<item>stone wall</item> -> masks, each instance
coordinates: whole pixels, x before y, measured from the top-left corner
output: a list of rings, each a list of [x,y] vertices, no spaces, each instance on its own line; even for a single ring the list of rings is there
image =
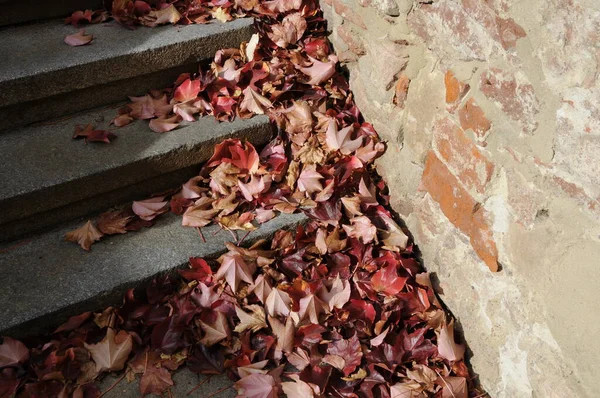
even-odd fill
[[[492,397],[596,397],[597,359],[600,352],[600,186],[600,84],[598,80],[600,52],[600,2],[589,0],[321,0],[333,42],[341,61],[347,66],[357,103],[365,116],[387,141],[388,151],[378,166],[390,186],[394,208],[405,220],[421,250],[426,268],[437,274],[444,301],[460,321],[473,356],[471,362],[482,383]]]

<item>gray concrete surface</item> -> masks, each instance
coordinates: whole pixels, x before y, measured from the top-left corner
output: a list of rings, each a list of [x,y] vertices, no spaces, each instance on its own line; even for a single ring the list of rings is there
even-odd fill
[[[0,26],[20,23],[44,19],[66,16],[77,10],[91,9],[94,10],[102,7],[102,0],[63,0],[59,1],[37,0],[0,0],[0,7],[2,11],[0,14]]]
[[[185,124],[173,131],[162,134],[151,132],[146,121],[139,121],[118,129],[112,129],[118,136],[111,144],[95,143],[86,144],[81,140],[75,140],[71,138],[76,125],[92,123],[98,128],[105,128],[116,113],[116,109],[106,109],[101,111],[88,112],[54,124],[31,126],[2,135],[0,142],[0,157],[3,163],[0,169],[0,225],[87,199],[94,198],[81,210],[89,212],[94,201],[104,205],[101,195],[134,184],[139,184],[132,194],[143,195],[142,185],[148,190],[156,190],[152,178],[202,163],[212,155],[215,144],[227,138],[235,137],[248,140],[257,145],[265,144],[272,134],[266,115],[246,120],[238,119],[230,123],[219,123],[212,117],[202,118],[194,123]],[[63,222],[74,215],[64,213]],[[176,185],[185,181],[178,179],[172,182]],[[125,199],[122,194],[113,204]]]
[[[79,47],[70,47],[63,42],[65,35],[76,33],[77,29],[58,20],[14,27],[7,27],[0,30],[0,94],[0,107],[24,102],[151,73],[213,57],[215,51],[221,48],[236,47],[244,40],[250,39],[253,19],[239,19],[226,23],[217,22],[204,25],[145,27],[129,30],[114,22],[87,26],[85,31],[95,37],[91,44]]]
[[[85,220],[80,221],[20,242],[0,245],[0,270],[2,277],[0,283],[0,335],[19,337],[47,332],[62,323],[69,317],[85,311],[96,310],[121,303],[122,295],[127,289],[141,285],[157,275],[172,271],[186,265],[190,256],[213,258],[225,252],[224,242],[234,240],[229,233],[213,226],[204,229],[205,242],[201,241],[195,229],[181,226],[181,217],[169,214],[158,219],[153,227],[124,235],[108,237],[93,245],[91,252],[86,252],[73,243],[64,241],[65,233],[80,226]],[[295,215],[282,215],[264,224],[245,239],[246,244],[260,238],[268,238],[281,229],[293,228],[306,219],[303,214]]]
[[[217,375],[211,376],[209,380],[205,382],[204,381],[208,376],[195,374],[185,367],[183,367],[175,372],[172,376],[174,384],[170,389],[172,396],[176,398],[185,397],[192,397],[201,398],[206,397],[224,388],[232,387],[212,396],[215,398],[234,398],[236,393],[232,386],[235,384],[224,375]],[[124,379],[119,382],[108,392],[102,396],[105,398],[137,398],[141,396],[139,388],[139,378],[129,383]],[[103,378],[98,384],[102,392],[106,391],[114,385],[123,374],[117,375],[109,375]],[[187,394],[191,391],[201,382],[204,383],[190,394]]]

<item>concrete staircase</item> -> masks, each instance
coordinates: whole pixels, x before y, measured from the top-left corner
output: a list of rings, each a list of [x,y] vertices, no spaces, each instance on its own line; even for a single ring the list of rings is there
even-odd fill
[[[63,37],[76,31],[56,17],[82,7],[94,7],[95,1],[46,2],[41,0],[0,0],[0,55],[0,242],[0,334],[21,337],[50,331],[69,317],[82,312],[119,304],[126,289],[140,285],[158,275],[185,266],[190,256],[216,257],[224,251],[224,242],[233,240],[229,233],[210,226],[204,233],[207,243],[202,242],[194,229],[181,227],[180,217],[169,215],[159,218],[155,226],[124,235],[107,237],[94,245],[91,252],[84,252],[77,245],[63,241],[65,232],[76,228],[89,218],[113,206],[178,186],[197,173],[201,164],[211,156],[214,145],[224,139],[234,137],[248,140],[258,147],[267,143],[273,134],[266,116],[219,124],[211,116],[164,134],[153,133],[145,122],[139,121],[114,131],[119,136],[110,144],[88,144],[71,138],[75,125],[91,123],[98,128],[106,128],[128,95],[138,95],[171,84],[181,72],[197,70],[199,62],[208,61],[218,49],[237,46],[252,35],[252,19],[242,19],[223,24],[127,29],[112,22],[85,28],[96,37],[91,45],[75,48],[63,44]],[[279,229],[292,227],[303,220],[302,216],[281,216],[249,235],[246,242],[270,236]]]

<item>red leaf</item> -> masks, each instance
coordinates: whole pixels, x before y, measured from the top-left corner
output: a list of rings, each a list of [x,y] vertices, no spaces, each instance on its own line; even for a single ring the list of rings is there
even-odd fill
[[[235,383],[235,388],[237,391],[239,397],[250,398],[277,398],[279,390],[273,377],[269,375],[259,374],[252,374],[241,379]]]
[[[354,372],[361,362],[363,354],[361,348],[360,342],[355,333],[349,340],[342,339],[329,343],[327,350],[328,354],[338,356],[343,359],[343,367],[338,368],[343,371],[344,375],[348,376]]]
[[[378,292],[386,295],[391,296],[398,294],[403,288],[405,284],[408,279],[407,277],[399,277],[395,266],[390,265],[382,268],[374,274],[371,281],[373,289]]]
[[[191,100],[196,99],[200,91],[201,85],[200,80],[192,80],[188,78],[176,89],[173,99],[178,102],[185,102]]]
[[[143,397],[149,394],[154,394],[160,396],[166,391],[168,387],[174,384],[169,371],[161,367],[147,366],[140,380],[140,391]]]
[[[168,202],[164,201],[164,197],[157,197],[139,201],[134,201],[132,205],[132,209],[136,215],[137,215],[143,220],[150,221],[154,219],[155,217],[168,211]]]

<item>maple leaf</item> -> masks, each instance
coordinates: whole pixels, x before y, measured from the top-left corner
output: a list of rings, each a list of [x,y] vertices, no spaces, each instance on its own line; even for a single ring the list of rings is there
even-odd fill
[[[71,331],[78,328],[91,316],[91,312],[85,312],[79,315],[71,317],[64,323],[57,328],[53,333],[58,333],[66,331]]]
[[[0,369],[6,367],[15,366],[19,364],[23,363],[29,359],[29,349],[21,342],[17,340],[13,339],[9,337],[1,337],[0,340],[2,340],[2,344],[0,344]]]
[[[438,339],[438,352],[440,356],[450,361],[456,361],[464,358],[465,346],[461,344],[457,344],[454,339],[454,322],[453,320],[446,324],[442,324],[439,331],[436,331]]]
[[[288,293],[281,290],[277,288],[273,288],[265,300],[265,306],[270,316],[285,316],[289,315],[290,311],[291,299]]]
[[[278,388],[273,377],[271,375],[259,374],[251,374],[237,381],[234,386],[238,393],[237,398],[278,398]]]
[[[342,339],[329,343],[327,347],[327,353],[331,355],[336,355],[342,358],[344,362],[342,367],[338,368],[347,376],[354,372],[361,362],[363,354],[361,348],[360,342],[355,333],[350,339]]]
[[[221,279],[225,279],[235,293],[237,291],[241,280],[250,284],[254,283],[253,276],[256,269],[255,265],[253,263],[247,264],[240,254],[230,252],[221,257],[221,265],[215,276],[217,280]]]
[[[93,39],[93,35],[86,35],[84,29],[81,29],[81,30],[74,34],[68,35],[65,37],[64,42],[70,46],[81,46],[89,44]]]
[[[141,377],[139,386],[142,397],[144,397],[149,394],[153,394],[161,396],[166,391],[169,386],[173,386],[174,384],[169,371],[165,368],[152,366],[147,366],[142,376]]]
[[[337,122],[333,119],[331,119],[326,133],[326,139],[325,141],[328,148],[333,151],[339,150],[342,154],[347,155],[357,150],[362,144],[364,138],[360,136],[353,140],[351,138],[354,128],[352,124],[338,131]]]
[[[211,15],[216,19],[223,23],[227,22],[233,19],[233,17],[229,14],[228,9],[223,8],[219,6],[216,10],[212,11],[211,10]]]
[[[70,24],[76,27],[78,25],[82,23],[83,22],[91,23],[93,15],[92,10],[87,10],[83,11],[79,10],[74,12],[68,17],[65,20],[65,24]]]
[[[293,382],[286,382],[280,383],[284,393],[289,398],[314,398],[314,392],[308,383],[298,379]]]
[[[65,240],[68,241],[78,243],[84,250],[89,251],[93,243],[100,240],[103,235],[94,225],[89,219],[86,224],[79,228],[69,232],[65,233]]]
[[[173,99],[178,102],[185,102],[190,100],[194,100],[198,97],[199,91],[200,93],[201,84],[200,80],[192,80],[188,78],[180,85],[179,85],[175,91]]]
[[[131,123],[131,122],[135,119],[128,114],[130,113],[124,113],[126,114],[121,114],[115,117],[111,122],[111,124],[115,125],[117,127],[122,127],[127,125]]]
[[[404,287],[408,278],[398,276],[396,266],[390,265],[379,269],[373,276],[371,280],[371,284],[374,290],[389,296],[397,295]]]
[[[286,15],[281,24],[275,24],[271,25],[271,32],[267,32],[268,37],[278,46],[282,48],[287,48],[290,44],[294,44],[302,38],[307,27],[306,19],[298,12]]]
[[[218,165],[210,174],[211,177],[210,186],[213,190],[222,194],[223,195],[229,195],[232,187],[238,186],[238,177],[241,170],[232,164],[223,162]]]
[[[208,264],[204,259],[196,257],[190,257],[189,260],[190,268],[192,269],[186,270],[180,270],[178,271],[185,279],[190,280],[195,280],[204,281],[210,277],[211,277],[213,273],[212,270]]]
[[[249,62],[253,61],[259,42],[259,36],[256,32],[255,34],[253,34],[245,47],[245,55],[248,62]]]
[[[390,398],[426,398],[427,396],[423,391],[422,387],[419,383],[411,382],[405,383],[398,383],[390,387]]]
[[[306,192],[309,194],[320,191],[324,188],[319,181],[325,177],[313,169],[307,167],[302,170],[297,180],[298,188],[301,192]]]
[[[221,312],[215,311],[215,319],[211,322],[203,322],[201,319],[199,322],[202,329],[205,333],[204,337],[199,341],[203,344],[208,347],[209,347],[225,339],[229,338],[231,334],[228,322],[226,315]]]
[[[111,139],[117,138],[115,134],[105,130],[95,130],[91,124],[88,124],[84,129],[80,126],[76,126],[75,131],[72,137],[74,139],[84,137],[86,142],[103,142],[109,144]]]
[[[444,386],[442,392],[442,398],[468,398],[468,390],[466,380],[464,377],[444,377],[442,385]]]
[[[240,109],[249,111],[255,114],[265,114],[265,109],[272,108],[273,106],[272,102],[265,97],[261,95],[249,86],[243,90],[243,99],[240,104]]]
[[[323,301],[313,294],[310,294],[300,299],[299,304],[299,315],[301,320],[308,318],[311,323],[315,324],[319,324],[319,315],[324,312],[328,311],[328,304],[324,303]]]
[[[145,16],[140,20],[143,24],[150,27],[154,27],[163,24],[174,24],[178,22],[182,17],[173,4],[163,9],[159,10],[152,10]]]
[[[305,82],[310,85],[317,85],[327,80],[333,76],[336,70],[336,65],[338,61],[337,56],[333,55],[328,55],[329,62],[322,62],[316,59],[309,56],[309,58],[312,62],[312,66],[308,67],[303,67],[296,65],[294,66],[299,70],[310,78],[310,79]]]
[[[379,210],[377,213],[378,217],[386,224],[387,230],[382,232],[382,236],[385,247],[389,250],[397,251],[405,249],[407,245],[408,241],[408,237],[395,222],[386,212]]]
[[[287,120],[286,131],[291,134],[308,134],[312,132],[313,121],[312,112],[309,104],[305,101],[293,101],[293,105],[285,110],[284,114]]]
[[[269,315],[268,318],[269,324],[272,330],[274,335],[277,339],[276,346],[276,358],[281,358],[282,353],[290,353],[293,351],[295,331],[294,322],[291,316],[288,316],[284,324],[280,320]]]
[[[351,290],[350,283],[346,280],[341,280],[339,273],[332,283],[329,290],[324,286],[321,287],[318,292],[319,298],[328,305],[329,311],[333,311],[334,307],[340,309],[350,300]]]
[[[260,274],[249,288],[249,293],[254,293],[259,300],[264,304],[272,290],[271,284],[270,284],[268,279],[262,274]]]
[[[182,117],[178,115],[174,115],[168,118],[164,117],[153,119],[149,122],[149,126],[152,131],[159,133],[163,133],[171,131],[179,126]]]
[[[89,351],[96,365],[96,369],[98,372],[122,370],[132,350],[133,344],[132,336],[123,330],[119,331],[116,335],[114,329],[108,328],[105,338],[99,343],[90,345],[84,343],[85,348]]]
[[[102,213],[99,217],[96,222],[97,227],[100,232],[106,235],[117,234],[122,234],[127,233],[126,226],[129,221],[134,217],[129,215],[122,211],[113,211],[109,212]]]
[[[244,197],[248,201],[252,201],[256,198],[267,189],[269,188],[270,184],[266,185],[265,180],[269,181],[269,177],[266,175],[261,177],[253,174],[249,183],[244,183],[238,180],[238,185]]]
[[[269,360],[264,360],[259,362],[248,364],[250,365],[241,366],[237,368],[238,375],[242,378],[252,374],[266,374],[269,372],[263,368],[268,364]]]
[[[435,371],[427,366],[419,364],[413,364],[412,369],[407,369],[406,371],[407,377],[417,382],[421,385],[427,390],[433,392],[435,387],[435,383],[439,376]]]
[[[376,239],[377,229],[371,222],[369,218],[365,216],[358,216],[360,217],[355,217],[350,220],[352,226],[344,225],[343,227],[349,237],[360,239],[363,243],[367,244],[371,242]]]
[[[196,227],[201,228],[211,223],[215,215],[219,213],[219,210],[211,207],[213,200],[206,197],[202,197],[194,203],[194,205],[187,208],[183,215],[182,222],[182,226]]]
[[[173,112],[177,115],[182,119],[189,122],[193,122],[196,121],[194,115],[200,112],[200,108],[196,104],[193,99],[189,101],[176,104],[173,107]]]
[[[164,197],[156,197],[140,201],[134,201],[132,204],[132,208],[133,212],[143,220],[150,221],[159,215],[164,213],[168,211],[168,202],[164,201]]]
[[[267,327],[265,313],[263,307],[254,304],[244,307],[249,310],[250,310],[250,314],[244,311],[240,308],[236,306],[235,308],[236,314],[240,320],[239,324],[235,327],[234,331],[238,333],[242,332],[249,329],[254,332],[256,332],[261,329]]]

